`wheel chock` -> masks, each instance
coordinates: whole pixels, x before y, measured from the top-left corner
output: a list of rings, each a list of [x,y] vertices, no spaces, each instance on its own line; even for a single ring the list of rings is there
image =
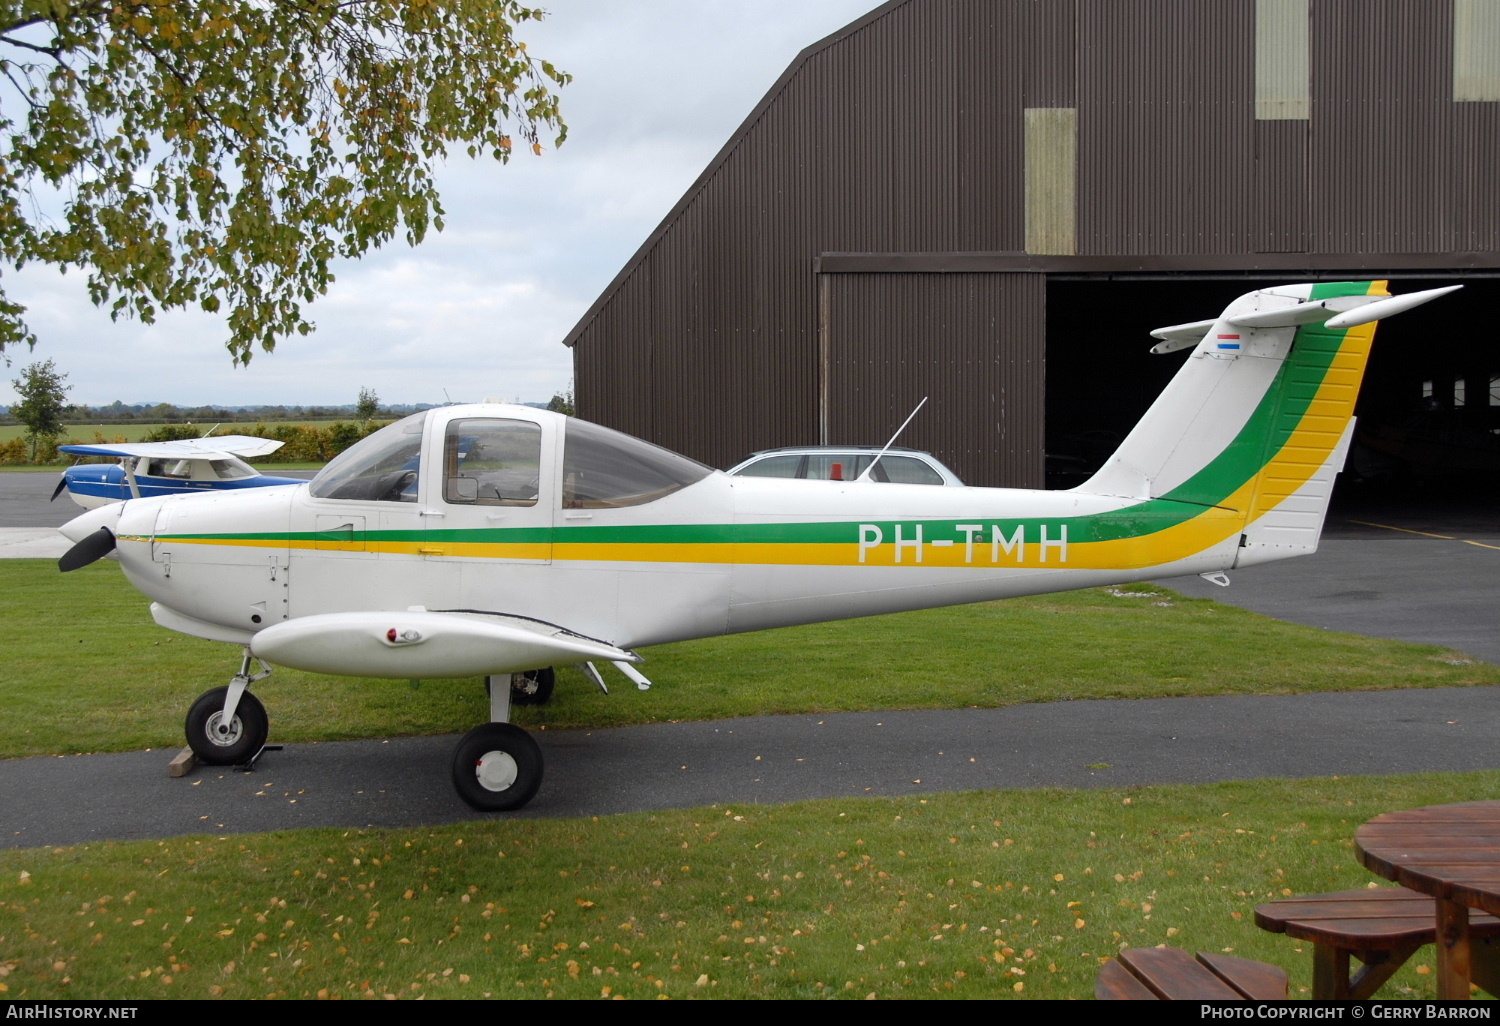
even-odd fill
[[[170,762],[168,768],[168,774],[170,778],[178,778],[188,775],[195,768],[196,758],[190,747],[184,747]]]

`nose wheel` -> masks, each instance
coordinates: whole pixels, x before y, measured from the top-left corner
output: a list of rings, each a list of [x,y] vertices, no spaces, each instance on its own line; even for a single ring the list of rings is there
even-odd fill
[[[264,747],[268,734],[268,716],[262,703],[248,691],[242,693],[236,706],[228,718],[224,716],[229,687],[218,687],[204,693],[192,705],[186,719],[185,729],[187,742],[199,761],[211,765],[233,765],[246,762]]]
[[[190,708],[185,723],[186,740],[197,759],[205,764],[252,766],[262,751],[267,750],[268,716],[262,703],[247,688],[270,675],[271,668],[260,659],[261,672],[251,673],[252,655],[247,647],[243,653],[240,672],[234,676],[228,686],[211,689],[199,697]],[[270,746],[274,751],[281,746]]]

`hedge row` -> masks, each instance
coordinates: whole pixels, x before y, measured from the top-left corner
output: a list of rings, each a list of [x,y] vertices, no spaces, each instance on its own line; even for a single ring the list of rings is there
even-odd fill
[[[385,424],[372,422],[365,425],[349,422],[335,422],[325,426],[305,424],[257,424],[250,434],[282,441],[284,446],[267,459],[277,462],[325,462]],[[53,437],[40,440],[36,465],[52,465],[68,462],[71,457],[56,450],[59,444],[105,444],[126,442],[123,436],[108,438],[96,430],[89,439]],[[30,443],[24,437],[0,443],[0,465],[29,465]],[[143,441],[166,441],[200,437],[202,431],[190,425],[165,425],[144,435]]]

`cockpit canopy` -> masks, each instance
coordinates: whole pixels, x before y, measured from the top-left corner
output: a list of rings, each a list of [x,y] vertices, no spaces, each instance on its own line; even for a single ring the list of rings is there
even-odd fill
[[[438,471],[442,479],[427,493],[450,505],[534,506],[556,476],[549,456],[555,449],[543,445],[544,423],[516,416],[505,416],[503,408],[469,407],[419,413],[382,428],[333,459],[311,482],[310,493],[317,498],[371,501],[416,502],[427,428],[442,432]],[[560,496],[552,500],[565,509],[596,509],[640,505],[668,495],[713,473],[712,469],[686,457],[628,435],[583,420],[558,420],[564,431]]]
[[[647,503],[685,487],[711,474],[712,469],[671,451],[622,433],[584,421],[568,419],[564,447],[562,507],[567,508],[602,508],[632,506]]]
[[[317,498],[375,501],[416,501],[416,485],[425,421],[429,411],[424,411],[386,426],[363,439],[332,460],[311,482],[310,493]]]

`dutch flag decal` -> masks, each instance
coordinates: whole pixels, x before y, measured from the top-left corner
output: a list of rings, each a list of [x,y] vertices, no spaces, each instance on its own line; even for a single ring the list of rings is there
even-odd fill
[[[1237,334],[1221,334],[1216,336],[1217,342],[1217,349],[1224,351],[1239,351],[1241,348],[1240,340],[1241,336]]]

